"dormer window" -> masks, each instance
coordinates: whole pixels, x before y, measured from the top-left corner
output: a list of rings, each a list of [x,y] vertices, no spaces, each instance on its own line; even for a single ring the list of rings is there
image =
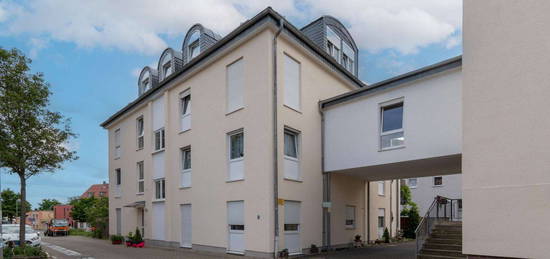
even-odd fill
[[[189,60],[192,59],[200,54],[200,46],[199,42],[200,35],[200,31],[197,30],[193,32],[189,38],[188,48],[188,52]]]
[[[169,61],[163,65],[163,70],[164,78],[168,77],[172,72],[172,66],[170,61]]]
[[[142,83],[142,90],[143,88],[142,93],[143,93],[149,90],[150,88],[150,82],[149,78],[147,78],[143,80]]]
[[[336,60],[340,63],[341,63],[340,58],[341,40],[339,36],[331,29],[327,26],[327,50],[330,55]]]

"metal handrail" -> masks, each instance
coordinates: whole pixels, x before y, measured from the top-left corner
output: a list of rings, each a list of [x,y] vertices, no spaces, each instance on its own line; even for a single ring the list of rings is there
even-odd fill
[[[433,228],[437,222],[444,221],[448,221],[461,220],[461,216],[457,213],[453,214],[453,202],[458,202],[459,199],[451,199],[446,197],[440,196],[436,196],[430,206],[425,215],[421,220],[415,231],[416,241],[416,254],[418,255],[425,241],[431,234]],[[450,207],[449,209],[450,215],[447,215],[447,208]],[[444,205],[442,210],[440,210],[440,205]],[[443,212],[443,215],[440,213]]]

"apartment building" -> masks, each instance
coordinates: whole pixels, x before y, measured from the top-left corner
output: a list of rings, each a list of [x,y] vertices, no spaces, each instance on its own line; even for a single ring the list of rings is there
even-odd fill
[[[439,175],[433,176],[404,179],[405,184],[408,186],[411,192],[412,200],[414,202],[418,205],[420,215],[424,216],[428,210],[433,201],[436,196],[441,196],[458,200],[456,205],[453,209],[453,211],[458,217],[462,217],[462,174],[452,174],[450,175]]]
[[[199,24],[191,27],[184,38],[181,51],[169,48],[161,54],[157,68],[145,67],[138,78],[138,98],[100,124],[109,132],[109,175],[111,192],[109,202],[110,234],[125,234],[139,227],[150,244],[266,257],[287,248],[292,255],[307,252],[310,245],[325,246],[347,246],[357,234],[372,241],[378,237],[378,228],[387,227],[393,233],[397,233],[398,197],[398,181],[372,183],[346,175],[330,176],[324,172],[322,116],[318,101],[366,86],[357,78],[358,62],[358,48],[346,28],[335,17],[323,16],[299,30],[270,8],[266,8],[223,38]]]

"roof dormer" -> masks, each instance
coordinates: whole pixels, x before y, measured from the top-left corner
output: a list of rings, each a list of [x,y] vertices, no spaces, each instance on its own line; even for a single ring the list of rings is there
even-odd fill
[[[357,77],[358,63],[358,48],[346,27],[339,21],[333,17],[329,16],[323,16],[302,28],[301,31],[311,40],[333,58],[348,71]]]
[[[142,69],[138,81],[138,96],[140,96],[144,93],[156,86],[158,83],[158,75],[157,70],[153,69],[148,66],[147,66]]]
[[[159,81],[162,81],[169,76],[182,68],[183,65],[181,52],[173,50],[172,48],[167,48],[161,55],[159,60],[158,67],[159,77]]]
[[[185,37],[183,42],[182,49],[183,60],[184,64],[190,62],[194,58],[216,43],[221,37],[221,36],[208,29],[204,27],[200,24],[194,24],[188,31]]]

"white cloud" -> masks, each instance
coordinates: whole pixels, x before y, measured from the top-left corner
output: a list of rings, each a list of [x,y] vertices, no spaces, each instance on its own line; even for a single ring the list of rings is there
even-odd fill
[[[357,0],[340,1],[328,0],[308,0],[301,2],[290,0],[243,0],[203,0],[197,1],[149,0],[121,1],[99,0],[95,1],[79,0],[70,1],[54,0],[19,2],[0,2],[0,11],[1,33],[11,35],[30,35],[31,38],[55,41],[72,42],[82,48],[106,48],[157,56],[168,45],[162,36],[182,37],[192,24],[200,23],[223,35],[227,33],[269,5],[291,20],[309,21],[326,14],[334,16],[346,24],[361,49],[373,52],[385,49],[395,49],[404,55],[417,52],[420,47],[435,43],[444,43],[450,46],[458,43],[450,37],[460,30],[462,19],[462,0],[402,0],[398,1],[376,0],[369,1]],[[181,46],[171,46],[177,49]]]
[[[446,43],[445,44],[447,49],[450,49],[455,47],[461,44],[462,42],[462,36],[460,35],[456,35],[458,36],[449,37]]]

